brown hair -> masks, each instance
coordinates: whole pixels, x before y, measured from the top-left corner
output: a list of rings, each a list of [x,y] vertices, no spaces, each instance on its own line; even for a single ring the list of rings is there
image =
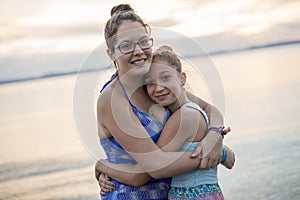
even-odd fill
[[[171,47],[167,46],[168,45],[164,45],[160,47],[153,53],[153,57],[152,62],[156,59],[166,61],[167,63],[175,68],[177,72],[181,73],[182,71],[182,65],[180,60]]]
[[[133,8],[128,4],[120,4],[116,6],[114,6],[111,10],[111,18],[107,21],[104,32],[105,37],[107,46],[111,51],[114,51],[115,37],[113,37],[117,32],[120,25],[126,20],[130,20],[134,22],[138,22],[145,28],[147,33],[150,34],[150,29],[149,25],[144,22],[135,12]]]

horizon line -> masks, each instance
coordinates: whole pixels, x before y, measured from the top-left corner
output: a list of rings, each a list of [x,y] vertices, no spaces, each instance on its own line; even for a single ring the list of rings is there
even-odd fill
[[[40,76],[36,76],[7,80],[0,80],[0,85],[8,84],[12,83],[29,81],[41,79],[50,78],[54,77],[65,76],[81,73],[85,73],[103,70],[104,69],[108,67],[109,66],[104,66],[104,67],[97,69],[91,69],[79,71],[78,70],[74,71],[66,72],[61,72],[46,74]],[[242,51],[248,51],[260,49],[267,48],[282,46],[298,44],[300,43],[300,40],[291,40],[293,41],[289,41],[270,43],[262,45],[256,45],[243,48],[234,49],[232,50],[223,50],[208,52],[207,54],[211,56],[219,55],[224,54],[228,54],[237,52]],[[196,55],[187,55],[184,57],[188,58],[199,57],[204,55],[198,55],[194,54]]]

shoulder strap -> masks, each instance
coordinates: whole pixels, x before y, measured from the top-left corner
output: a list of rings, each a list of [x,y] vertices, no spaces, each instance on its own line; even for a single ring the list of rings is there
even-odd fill
[[[118,75],[116,71],[111,77],[110,80],[105,83],[100,91],[100,93],[114,80]]]
[[[208,128],[210,127],[209,119],[206,112],[200,107],[199,106],[199,105],[193,102],[188,102],[184,103],[181,107],[182,108],[187,107],[195,109],[199,111],[203,116],[207,124]]]

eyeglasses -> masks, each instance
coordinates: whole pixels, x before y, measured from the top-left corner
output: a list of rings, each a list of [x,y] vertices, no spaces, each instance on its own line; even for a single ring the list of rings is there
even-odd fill
[[[143,38],[137,42],[129,41],[122,43],[118,46],[115,48],[118,48],[122,54],[127,54],[132,53],[135,49],[137,44],[143,50],[145,50],[151,48],[153,45],[153,38]]]

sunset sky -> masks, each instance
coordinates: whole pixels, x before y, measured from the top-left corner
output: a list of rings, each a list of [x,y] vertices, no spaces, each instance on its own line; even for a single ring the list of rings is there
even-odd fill
[[[0,78],[4,78],[12,71],[21,74],[27,70],[32,70],[36,68],[52,66],[57,69],[77,65],[93,50],[104,41],[103,32],[104,23],[110,18],[110,8],[119,3],[130,3],[140,15],[153,27],[159,27],[174,31],[187,36],[201,38],[208,49],[215,50],[233,49],[245,46],[278,42],[300,39],[300,0],[267,0],[263,1],[253,0],[167,0],[163,1],[159,0],[144,1],[140,0],[82,0],[0,0],[1,4],[0,9]],[[217,40],[218,45],[214,44]]]

